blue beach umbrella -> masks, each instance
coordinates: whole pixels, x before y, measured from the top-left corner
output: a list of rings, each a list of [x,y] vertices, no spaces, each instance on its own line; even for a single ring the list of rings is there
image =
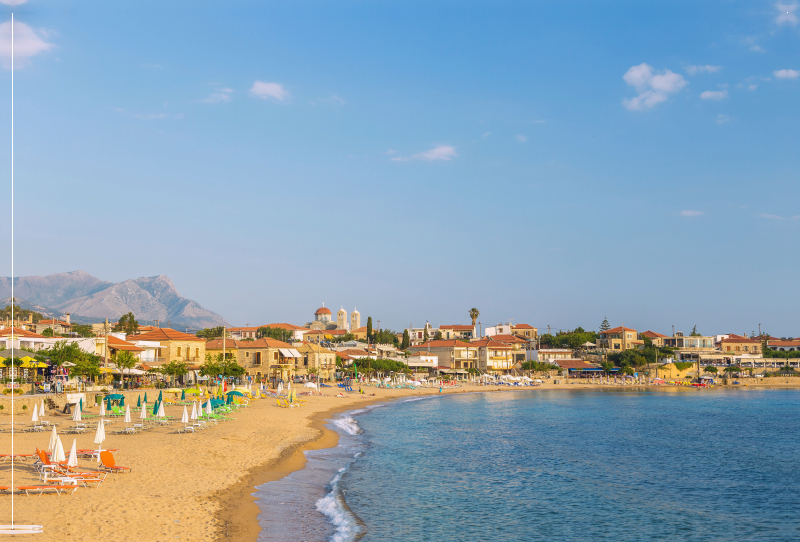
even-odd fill
[[[181,400],[185,400],[186,398],[186,390],[184,389],[183,388],[181,396]]]

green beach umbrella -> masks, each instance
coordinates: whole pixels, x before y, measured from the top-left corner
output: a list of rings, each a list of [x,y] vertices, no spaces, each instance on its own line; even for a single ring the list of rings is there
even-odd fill
[[[355,375],[354,378],[356,379],[358,378],[358,374],[357,365],[354,361],[353,365],[354,375]]]
[[[158,402],[161,402],[162,400],[162,391],[159,392]]]
[[[182,389],[181,400],[185,400],[186,398],[186,393],[185,388],[183,391]]]
[[[79,406],[81,411],[83,411],[83,399],[81,399],[83,398],[79,399]]]
[[[158,409],[160,402],[161,401],[155,401],[154,404],[153,413],[152,411],[153,416],[157,415]]]
[[[123,394],[119,402],[119,406],[122,407],[126,406],[125,405],[125,399]]]
[[[231,404],[233,399],[233,396],[230,394],[228,394],[226,400],[226,404]]]
[[[141,395],[139,395],[137,401],[137,407],[141,407]]]
[[[147,403],[147,392],[145,392],[144,398],[144,402]]]

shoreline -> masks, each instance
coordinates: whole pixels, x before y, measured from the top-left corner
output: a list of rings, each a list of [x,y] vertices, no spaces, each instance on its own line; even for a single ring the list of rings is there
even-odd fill
[[[253,495],[256,491],[256,487],[272,481],[276,481],[305,468],[307,461],[304,451],[332,448],[338,446],[339,436],[337,432],[326,427],[329,420],[340,414],[380,402],[394,402],[414,396],[439,396],[470,393],[487,393],[527,391],[623,390],[630,391],[656,390],[673,392],[680,390],[703,391],[741,389],[800,389],[796,384],[783,385],[767,384],[717,386],[702,390],[686,386],[640,385],[613,386],[587,382],[586,383],[550,384],[537,387],[513,387],[471,386],[471,390],[463,388],[444,390],[441,394],[434,388],[419,390],[415,394],[411,393],[380,397],[361,396],[364,400],[346,405],[339,405],[312,414],[307,418],[308,426],[315,432],[308,439],[284,448],[278,457],[249,469],[245,475],[232,485],[216,493],[212,498],[220,506],[215,518],[220,528],[220,539],[232,542],[255,542],[261,530],[258,518],[261,511]]]

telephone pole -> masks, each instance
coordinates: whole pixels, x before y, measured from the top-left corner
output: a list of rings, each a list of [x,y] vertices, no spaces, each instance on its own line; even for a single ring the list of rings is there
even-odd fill
[[[108,329],[109,323],[108,325],[108,320],[106,317],[104,325],[104,333],[105,337],[104,346],[104,368],[106,368],[108,363]]]

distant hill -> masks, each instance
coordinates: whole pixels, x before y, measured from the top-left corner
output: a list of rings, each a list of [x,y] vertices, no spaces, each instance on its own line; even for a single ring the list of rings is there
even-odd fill
[[[105,318],[115,321],[126,312],[133,312],[138,320],[159,320],[164,326],[169,320],[176,328],[185,327],[196,329],[230,324],[221,316],[204,308],[194,301],[180,296],[171,280],[165,275],[132,279],[117,283],[103,281],[81,270],[44,276],[17,277],[14,282],[15,297],[23,308],[30,308],[49,316],[58,316],[69,311],[76,322],[101,321]],[[0,298],[9,298],[11,294],[10,277],[2,277],[0,281]]]

